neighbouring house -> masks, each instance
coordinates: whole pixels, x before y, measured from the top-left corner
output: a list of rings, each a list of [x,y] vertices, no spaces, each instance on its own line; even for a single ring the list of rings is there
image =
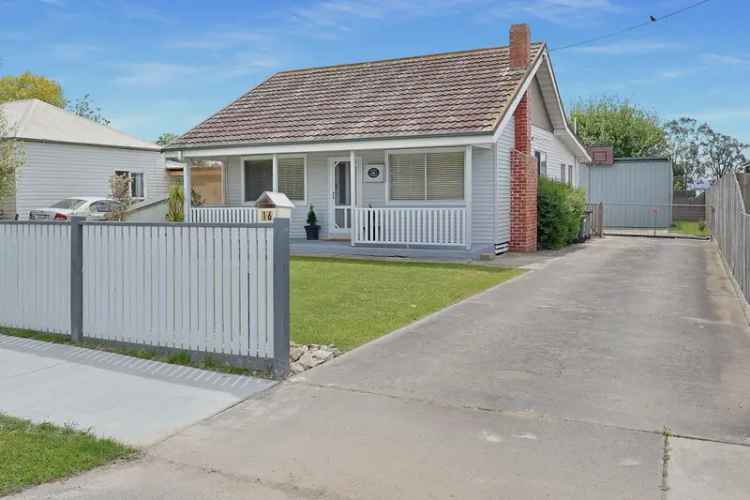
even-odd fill
[[[6,217],[28,218],[30,210],[49,206],[65,198],[81,196],[92,197],[106,197],[110,195],[110,178],[114,173],[131,177],[131,193],[135,201],[166,198],[168,180],[159,146],[89,120],[37,99],[3,103],[0,108],[10,127],[11,136],[22,143],[26,161],[17,176],[15,192],[0,202],[0,207]]]
[[[592,146],[589,151],[592,158],[591,164],[582,168],[579,185],[587,190],[589,203],[604,203],[604,214],[603,227],[608,228],[669,228],[673,220],[681,215],[689,219],[699,216],[702,207],[685,207],[689,202],[683,201],[679,203],[673,200],[673,168],[671,159],[658,157],[652,158],[615,158],[612,146]],[[676,202],[680,207],[674,206]]]
[[[591,161],[588,152],[571,131],[565,115],[547,47],[542,43],[531,43],[528,25],[512,25],[508,46],[280,72],[272,76],[167,146],[168,154],[178,154],[187,164],[204,159],[222,162],[225,209],[195,208],[190,211],[192,220],[254,220],[241,212],[252,213],[254,200],[266,190],[283,192],[296,204],[291,221],[292,238],[303,238],[307,209],[315,207],[323,239],[345,239],[355,246],[368,246],[461,248],[473,255],[507,250],[534,251],[537,247],[537,177],[542,174],[577,185],[581,163]],[[186,175],[186,187],[191,184],[191,175]]]

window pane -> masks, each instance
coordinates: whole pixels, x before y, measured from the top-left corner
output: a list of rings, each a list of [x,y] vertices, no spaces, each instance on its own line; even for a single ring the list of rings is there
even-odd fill
[[[245,186],[244,187],[244,201],[249,202],[254,202],[265,191],[271,191],[273,188],[273,161],[270,159],[266,160],[246,160],[244,163]]]
[[[563,164],[561,166],[561,181],[562,183],[566,183],[566,166],[567,165]]]
[[[391,200],[417,200],[421,201],[425,200],[426,195],[425,190],[425,154],[395,154],[390,156],[389,174],[390,194]]]
[[[131,196],[134,198],[144,198],[144,179],[142,173],[131,173]]]
[[[278,190],[286,195],[291,200],[304,200],[305,190],[305,185],[304,158],[278,158]]]
[[[464,199],[464,152],[449,152],[447,153],[429,153],[426,155],[427,165],[427,200],[460,200]]]

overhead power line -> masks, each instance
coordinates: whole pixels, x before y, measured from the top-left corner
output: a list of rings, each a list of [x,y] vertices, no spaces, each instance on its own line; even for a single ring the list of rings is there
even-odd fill
[[[709,2],[711,0],[702,0],[689,5],[661,16],[649,16],[648,20],[613,32],[578,42],[550,49],[550,51],[558,51],[577,47],[593,43],[639,29],[652,24],[662,21],[680,14]]]

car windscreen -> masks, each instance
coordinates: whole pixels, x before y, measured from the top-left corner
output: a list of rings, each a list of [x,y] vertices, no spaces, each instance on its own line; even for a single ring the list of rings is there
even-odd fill
[[[65,199],[51,206],[51,208],[67,209],[71,210],[75,210],[82,206],[85,202],[85,200],[76,199],[70,198],[72,199]]]

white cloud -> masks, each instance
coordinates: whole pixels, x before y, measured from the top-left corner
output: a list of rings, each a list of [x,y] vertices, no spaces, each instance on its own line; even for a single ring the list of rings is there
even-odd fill
[[[508,19],[517,19],[527,16],[558,24],[579,24],[583,21],[597,15],[621,12],[625,9],[609,0],[530,0],[528,1],[514,1],[487,9],[491,17]]]
[[[115,84],[131,86],[152,87],[157,87],[172,83],[181,79],[195,75],[201,72],[202,67],[167,63],[150,62],[146,63],[140,63],[128,64],[123,66],[124,73],[114,79]]]
[[[715,54],[712,53],[708,54],[704,54],[702,57],[703,61],[709,64],[729,65],[734,66],[739,66],[750,65],[750,58],[746,58],[737,56],[729,55]]]
[[[193,38],[169,42],[165,45],[167,48],[184,49],[210,49],[212,50],[225,49],[259,42],[267,39],[267,35],[261,33],[249,31],[229,31],[227,32],[213,32],[201,34],[196,34]]]
[[[644,41],[623,41],[606,44],[576,47],[571,49],[576,52],[590,54],[613,55],[625,55],[640,54],[670,50],[682,49],[684,45],[670,42]]]

